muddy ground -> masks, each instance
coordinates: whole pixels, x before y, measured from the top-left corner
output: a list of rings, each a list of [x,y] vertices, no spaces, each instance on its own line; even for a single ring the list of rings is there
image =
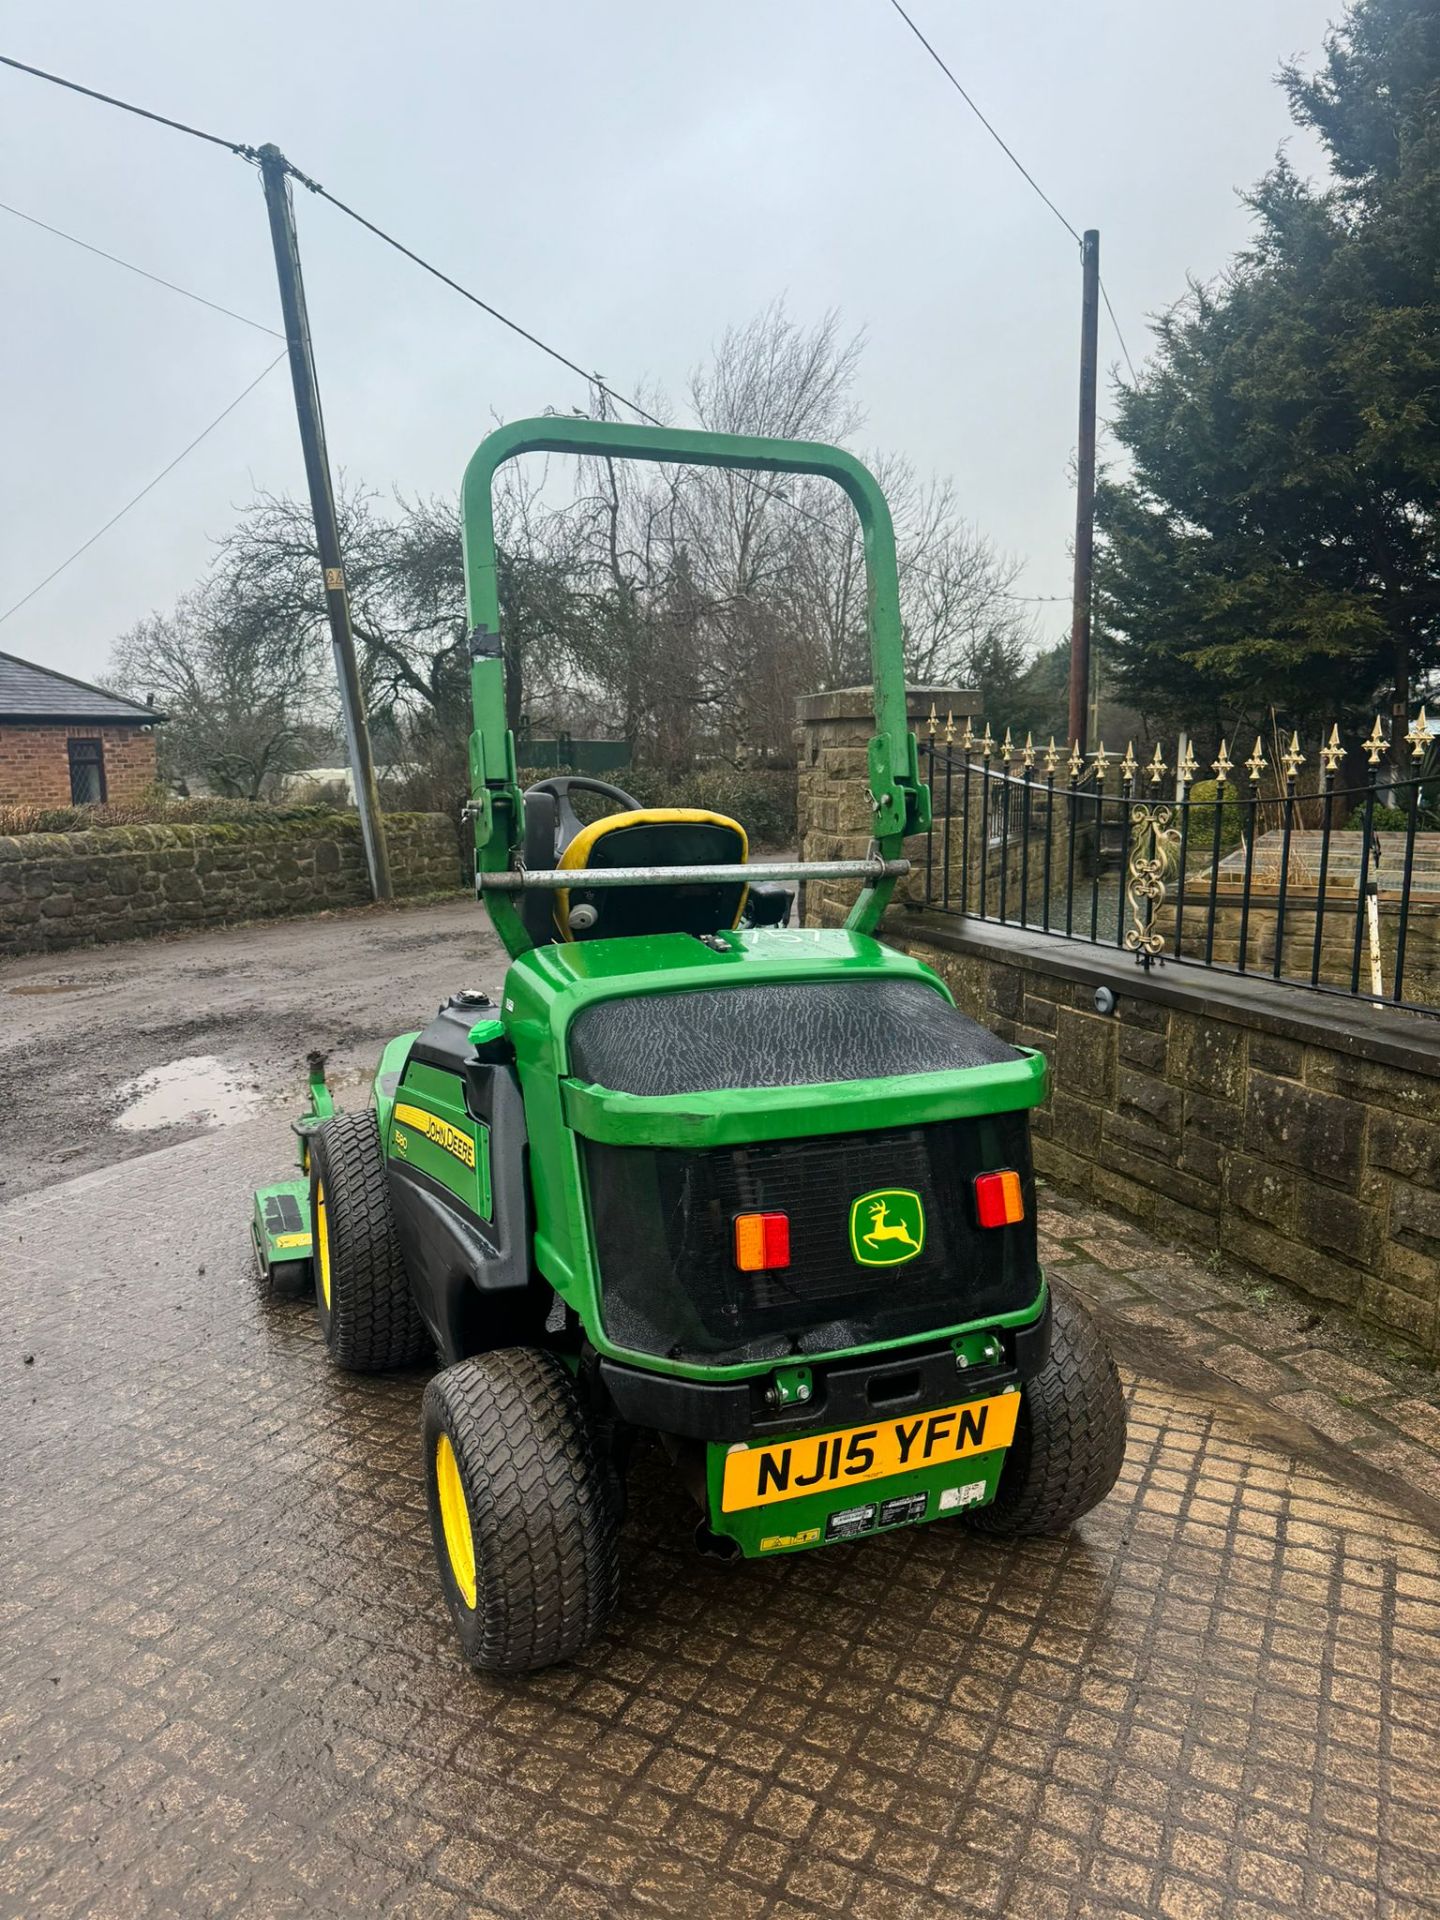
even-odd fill
[[[425,1368],[387,1377],[346,1375],[327,1362],[308,1302],[268,1298],[253,1277],[246,1226],[253,1185],[286,1171],[308,1047],[329,1048],[337,1090],[358,1105],[378,1048],[462,985],[498,989],[502,962],[478,908],[463,902],[244,928],[0,966],[0,1094],[8,1104],[0,1230],[0,1913],[32,1920],[328,1920],[676,1916],[676,1920],[1101,1920],[1280,1920],[1291,1913],[1413,1920],[1440,1912],[1435,1744],[1440,1722],[1440,1405],[1431,1378],[1343,1340],[1309,1307],[1245,1285],[1095,1209],[1047,1191],[1040,1240],[1048,1272],[1097,1308],[1121,1361],[1131,1406],[1127,1461],[1115,1492],[1063,1539],[1004,1542],[943,1521],[813,1553],[722,1566],[693,1552],[694,1510],[657,1446],[640,1451],[631,1480],[619,1612],[582,1659],[535,1676],[484,1678],[463,1667],[434,1570],[417,1442]]]
[[[299,1108],[309,1048],[328,1052],[332,1082],[342,1090],[367,1080],[385,1039],[423,1023],[450,991],[475,985],[496,993],[503,977],[503,953],[476,904],[461,901],[395,910],[367,909],[0,963],[0,1102],[10,1119],[0,1173],[0,1202],[78,1174],[179,1143],[247,1109]],[[189,1061],[202,1062],[156,1087],[144,1077]],[[146,1123],[135,1131],[118,1123],[128,1114]]]

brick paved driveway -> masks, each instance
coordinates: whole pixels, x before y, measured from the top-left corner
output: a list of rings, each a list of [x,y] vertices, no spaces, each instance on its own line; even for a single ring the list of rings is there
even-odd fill
[[[1281,1439],[1242,1394],[1168,1385],[1131,1363],[1131,1450],[1116,1494],[1065,1542],[1001,1547],[942,1524],[778,1563],[723,1568],[693,1556],[685,1502],[652,1458],[639,1467],[625,1546],[625,1603],[607,1639],[579,1665],[521,1681],[480,1680],[459,1665],[431,1571],[416,1440],[421,1377],[351,1380],[327,1368],[308,1312],[261,1302],[247,1273],[245,1189],[286,1156],[282,1125],[269,1117],[43,1192],[1,1208],[0,1911],[11,1916],[410,1915],[928,1915],[1413,1916],[1440,1912],[1440,1543],[1418,1508],[1378,1501],[1339,1459]],[[1154,1252],[1132,1233],[1130,1263],[1154,1276]]]

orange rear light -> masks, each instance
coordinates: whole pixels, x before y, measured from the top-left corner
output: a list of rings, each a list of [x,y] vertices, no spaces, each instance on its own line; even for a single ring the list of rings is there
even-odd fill
[[[1024,1203],[1020,1176],[1014,1169],[978,1174],[973,1181],[978,1224],[983,1228],[1001,1227],[1017,1223],[1024,1218]]]
[[[734,1255],[736,1267],[741,1271],[756,1272],[788,1267],[790,1262],[789,1227],[788,1216],[782,1212],[752,1212],[737,1215],[734,1220]]]

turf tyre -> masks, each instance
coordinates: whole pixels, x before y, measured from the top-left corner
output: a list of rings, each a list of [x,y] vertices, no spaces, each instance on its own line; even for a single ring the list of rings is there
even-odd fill
[[[575,1657],[602,1632],[617,1599],[619,1516],[614,1475],[608,1470],[594,1428],[563,1364],[547,1351],[515,1347],[476,1356],[444,1370],[429,1383],[423,1402],[423,1440],[428,1509],[441,1581],[464,1655],[479,1670],[508,1674],[538,1669]],[[454,1453],[472,1545],[473,1584],[467,1595],[458,1576],[442,1509],[440,1449],[443,1437]]]
[[[348,1371],[373,1372],[410,1367],[432,1356],[433,1345],[413,1301],[395,1227],[376,1115],[370,1111],[335,1116],[311,1136],[309,1173],[312,1229],[315,1239],[315,1306],[328,1351],[336,1363]],[[323,1233],[328,1247],[328,1298],[324,1275]]]
[[[1126,1435],[1125,1405],[1119,1378],[1111,1355],[1087,1311],[1069,1295],[1052,1289],[1051,1349],[1046,1366],[1025,1384],[1015,1438],[1005,1460],[995,1500],[966,1517],[966,1524],[979,1533],[1005,1536],[1061,1534],[1110,1493],[1123,1463]]]

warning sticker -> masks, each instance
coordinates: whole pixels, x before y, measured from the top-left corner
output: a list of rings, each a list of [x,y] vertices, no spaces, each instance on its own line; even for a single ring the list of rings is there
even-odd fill
[[[820,1530],[817,1526],[792,1533],[764,1537],[760,1540],[759,1549],[762,1553],[813,1545],[820,1541]]]
[[[924,1519],[928,1495],[923,1491],[909,1495],[890,1498],[880,1504],[878,1524],[882,1527],[911,1523]]]
[[[985,1500],[988,1482],[981,1480],[961,1486],[947,1488],[941,1491],[938,1505],[940,1511],[956,1511]]]
[[[876,1523],[877,1508],[874,1502],[837,1511],[828,1516],[825,1527],[825,1537],[826,1541],[857,1537],[873,1529]]]

